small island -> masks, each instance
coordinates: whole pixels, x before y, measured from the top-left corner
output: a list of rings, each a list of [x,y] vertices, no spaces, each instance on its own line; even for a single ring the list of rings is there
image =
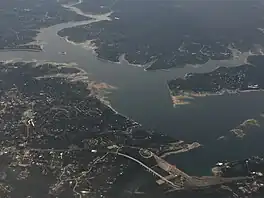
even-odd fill
[[[234,128],[229,131],[229,132],[231,132],[226,135],[221,136],[216,140],[226,140],[230,138],[237,138],[241,139],[250,134],[251,132],[258,131],[258,128],[259,130],[261,126],[259,121],[256,119],[252,119],[252,118],[244,121],[240,124]]]
[[[260,127],[260,126],[259,122],[255,119],[248,119],[246,120],[235,128],[229,131],[232,133],[237,137],[240,138],[242,138],[248,134],[246,133],[250,131],[249,130],[253,127]]]

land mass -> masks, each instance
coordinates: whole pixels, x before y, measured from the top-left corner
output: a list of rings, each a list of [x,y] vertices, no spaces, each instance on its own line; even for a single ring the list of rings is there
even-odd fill
[[[226,67],[220,67],[211,72],[207,73],[197,74],[199,73],[190,73],[186,74],[184,78],[180,78],[168,81],[168,87],[172,96],[172,100],[175,105],[182,104],[187,104],[191,102],[195,97],[202,97],[210,95],[218,95],[222,94],[226,92],[231,93],[243,92],[248,91],[261,91],[264,87],[263,73],[264,71],[263,65],[264,61],[264,56],[257,55],[255,56],[249,56],[247,60],[247,64],[242,65],[235,67],[230,68]]]
[[[97,14],[112,12],[109,17],[111,20],[104,21],[63,29],[58,34],[63,37],[67,37],[70,41],[82,43],[88,40],[96,47],[95,52],[99,58],[119,63],[119,59],[122,54],[129,63],[141,66],[145,66],[149,63],[147,70],[166,69],[174,67],[183,67],[187,64],[203,64],[211,60],[226,60],[234,58],[244,52],[248,52],[255,54],[263,54],[262,50],[263,42],[263,14],[264,8],[261,1],[245,1],[241,2],[233,1],[199,1],[195,2],[185,1],[152,1],[147,0],[141,1],[107,1],[83,0],[76,6],[85,12]]]
[[[188,144],[181,141],[177,141],[165,135],[146,130],[134,121],[115,112],[107,105],[101,102],[89,87],[95,88],[94,83],[90,86],[86,73],[79,69],[65,64],[26,62],[0,62],[0,94],[1,100],[0,107],[1,135],[0,164],[1,168],[0,175],[0,197],[10,197],[25,196],[43,198],[47,196],[69,198],[76,196],[105,197],[125,197],[129,195],[137,196],[139,191],[146,197],[168,197],[180,195],[183,197],[195,194],[196,197],[203,197],[208,193],[220,198],[224,195],[231,195],[239,185],[234,182],[230,183],[232,190],[227,192],[218,185],[201,190],[174,191],[167,185],[158,185],[154,176],[145,170],[150,170],[163,180],[167,173],[158,167],[152,155],[164,157],[178,153],[187,152],[200,146],[197,142]],[[238,183],[246,186],[245,181]],[[200,178],[205,181],[209,178]],[[136,190],[131,193],[131,188]],[[30,190],[26,187],[30,186]]]
[[[0,121],[1,125],[0,132],[1,136],[0,143],[1,188],[0,193],[1,197],[15,197],[23,195],[33,197],[45,197],[49,195],[53,197],[71,197],[88,194],[94,197],[104,196],[109,197],[111,193],[117,195],[124,192],[120,190],[120,183],[133,179],[131,173],[137,166],[123,156],[119,157],[114,153],[118,151],[140,158],[139,150],[146,148],[158,154],[162,152],[172,152],[186,148],[180,152],[186,152],[198,146],[185,146],[183,141],[176,145],[172,146],[175,140],[167,136],[142,129],[138,123],[117,113],[101,101],[95,93],[94,89],[101,89],[103,86],[96,86],[88,80],[86,73],[79,69],[65,64],[55,64],[50,63],[38,64],[34,62],[0,62],[0,95],[1,99],[0,108]],[[143,168],[141,173],[135,177],[141,178],[148,174]],[[30,190],[25,186],[31,186]]]
[[[233,197],[246,197],[249,192],[256,197],[261,194],[261,183],[263,179],[260,174],[254,175],[250,168],[246,174],[237,173],[238,178],[231,178],[232,164],[227,163],[220,167],[221,177],[193,177],[194,182],[190,187],[182,185],[187,174],[179,171],[179,177],[171,171],[178,171],[174,165],[168,164],[165,160],[166,156],[197,149],[201,146],[198,142],[190,143],[176,140],[166,135],[144,129],[140,124],[114,111],[104,99],[105,90],[116,88],[108,84],[91,82],[84,71],[71,65],[54,63],[18,62],[7,61],[0,64],[0,197],[30,197],[34,198],[55,197],[61,198],[84,197],[112,197],[116,198],[131,197],[157,198],[164,197],[214,197],[218,198]],[[223,44],[217,41],[221,36],[213,38],[207,43],[196,28],[190,28],[169,32],[164,30],[171,26],[169,14],[187,16],[185,12],[175,12],[175,8],[182,8],[183,5],[153,1],[153,4],[143,4],[137,1],[96,1],[92,0],[72,3],[86,11],[98,14],[115,10],[111,17],[112,21],[104,21],[79,27],[78,37],[75,32],[68,39],[91,40],[100,58],[115,61],[123,54],[128,61],[135,64],[144,64],[150,61],[155,61],[148,69],[168,68],[189,63],[203,63],[211,59],[225,59],[231,57],[230,40],[220,39]],[[40,28],[71,21],[87,20],[89,17],[65,10],[71,5],[62,7],[62,3],[68,4],[69,0],[53,1],[30,0],[24,1],[17,0],[10,2],[0,2],[1,13],[0,44],[0,50],[21,50],[38,51],[43,49],[34,39]],[[236,40],[231,47],[240,47],[243,51],[251,47],[248,42]],[[252,18],[258,25],[258,18],[262,12],[261,8],[257,13],[254,8]],[[135,31],[139,26],[146,27],[147,23],[151,29],[143,29],[144,33],[140,30]],[[58,33],[62,36],[73,29],[67,29]],[[177,38],[172,47],[171,41],[172,35]],[[164,44],[156,36],[164,36]],[[231,181],[223,188],[224,181]],[[247,8],[248,4],[243,4],[241,8]],[[189,35],[193,30],[197,31],[193,35]],[[179,37],[187,38],[180,42]],[[244,33],[236,30],[232,33]],[[263,171],[259,166],[257,172]],[[251,164],[259,164],[258,160]],[[254,31],[249,34],[256,36]],[[214,35],[215,31],[207,33]],[[173,177],[172,181],[166,178]],[[247,188],[246,192],[240,189]]]
[[[39,51],[43,50],[40,43],[36,43],[34,39],[39,32],[39,29],[65,22],[86,20],[90,18],[88,18],[69,11],[62,7],[59,1],[51,0],[44,1],[38,0],[14,0],[10,1],[0,1],[0,18],[2,19],[0,22],[0,50],[18,50]]]

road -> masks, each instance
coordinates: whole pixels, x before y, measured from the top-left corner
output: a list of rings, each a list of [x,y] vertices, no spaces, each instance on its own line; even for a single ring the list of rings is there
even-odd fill
[[[122,156],[131,160],[132,160],[140,165],[150,172],[154,174],[156,176],[165,181],[166,183],[175,188],[181,188],[181,186],[175,184],[164,177],[155,171],[151,168],[146,165],[142,162],[128,155],[118,152],[112,152],[112,153],[117,155]]]

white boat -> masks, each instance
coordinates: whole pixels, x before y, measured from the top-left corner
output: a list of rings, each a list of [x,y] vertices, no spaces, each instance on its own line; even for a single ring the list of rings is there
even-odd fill
[[[64,55],[68,54],[65,52],[59,52],[59,54]]]
[[[248,88],[253,89],[258,89],[259,87],[259,85],[257,84],[253,84],[255,85],[248,85]]]

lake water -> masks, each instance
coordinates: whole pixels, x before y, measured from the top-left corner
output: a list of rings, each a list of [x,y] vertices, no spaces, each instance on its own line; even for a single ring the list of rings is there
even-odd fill
[[[42,29],[36,39],[44,44],[44,52],[32,52],[20,51],[0,52],[0,60],[10,60],[12,59],[48,61],[66,63],[76,62],[79,67],[88,72],[90,79],[99,82],[105,82],[118,88],[108,96],[113,108],[142,124],[145,128],[168,134],[176,139],[180,139],[188,141],[197,141],[203,144],[203,148],[184,154],[169,157],[169,160],[185,170],[194,174],[209,174],[210,166],[216,163],[218,159],[237,159],[260,154],[264,147],[262,140],[264,133],[255,134],[242,140],[217,141],[218,137],[227,134],[229,130],[233,128],[246,119],[258,117],[260,113],[264,110],[264,92],[253,92],[236,95],[227,95],[199,98],[189,105],[173,108],[166,84],[166,81],[177,77],[182,77],[189,72],[206,72],[211,71],[218,66],[235,66],[243,63],[247,54],[242,54],[238,59],[227,61],[210,61],[206,64],[198,67],[190,66],[178,69],[172,69],[169,71],[152,71],[146,72],[141,68],[123,63],[117,64],[98,60],[90,49],[85,49],[80,45],[76,45],[66,42],[65,39],[58,37],[57,32],[61,29],[89,23],[88,21],[59,24],[48,28]],[[68,55],[59,55],[61,51],[65,51]]]

